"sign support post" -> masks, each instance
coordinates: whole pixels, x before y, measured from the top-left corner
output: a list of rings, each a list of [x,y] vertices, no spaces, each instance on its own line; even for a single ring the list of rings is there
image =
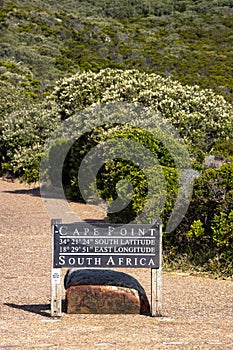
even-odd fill
[[[52,225],[52,261],[51,282],[51,316],[54,317],[61,317],[62,313],[62,294],[61,275],[61,268],[55,268],[53,267],[54,249],[54,233],[53,235],[54,229],[54,225],[63,223],[61,219],[52,219],[51,223]]]
[[[159,268],[155,269],[156,268],[151,268],[151,315],[152,317],[157,316],[162,316],[162,226],[160,223],[159,230],[159,238],[160,236],[159,245]]]

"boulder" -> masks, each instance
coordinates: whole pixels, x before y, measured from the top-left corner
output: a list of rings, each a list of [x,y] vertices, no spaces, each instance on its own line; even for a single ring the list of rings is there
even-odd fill
[[[113,270],[85,269],[69,269],[65,276],[64,283],[66,291],[66,308],[68,313],[139,313],[149,315],[150,313],[150,306],[144,289],[138,281],[133,277],[125,273]]]
[[[66,310],[68,314],[136,314],[140,314],[140,299],[137,291],[133,289],[120,287],[110,286],[82,285],[78,286],[72,286],[67,289],[66,294]]]

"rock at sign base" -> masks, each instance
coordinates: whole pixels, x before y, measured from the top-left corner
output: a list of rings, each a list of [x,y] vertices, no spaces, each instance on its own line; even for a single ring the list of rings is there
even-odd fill
[[[139,282],[131,276],[122,272],[112,270],[84,269],[72,269],[68,270],[64,281],[66,292],[66,305],[67,313],[116,313],[138,313],[148,315],[150,314],[150,306],[145,291]]]
[[[73,286],[69,287],[66,293],[66,305],[68,314],[136,314],[140,314],[140,299],[137,291],[133,289],[128,288],[109,286],[105,286],[82,285],[78,286]]]

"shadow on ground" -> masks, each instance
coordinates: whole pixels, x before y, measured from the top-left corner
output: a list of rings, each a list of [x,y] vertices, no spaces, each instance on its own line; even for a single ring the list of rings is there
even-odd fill
[[[4,193],[15,194],[22,194],[20,195],[24,194],[38,197],[42,196],[40,195],[40,191],[39,187],[36,187],[32,189],[31,188],[29,189],[11,190],[13,191],[7,190],[3,191]]]
[[[11,303],[4,303],[4,305],[5,305],[12,308],[19,309],[24,311],[29,312],[36,314],[38,314],[44,317],[49,317],[50,319],[50,312],[46,312],[46,310],[50,310],[50,304],[26,304],[22,305]]]

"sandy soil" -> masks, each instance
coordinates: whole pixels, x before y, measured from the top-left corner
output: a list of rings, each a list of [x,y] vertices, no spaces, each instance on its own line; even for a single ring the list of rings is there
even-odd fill
[[[233,283],[229,280],[218,280],[185,274],[163,272],[163,317],[155,318],[138,315],[68,315],[64,313],[61,319],[54,319],[50,317],[50,277],[51,255],[50,220],[42,204],[41,199],[37,190],[17,182],[13,183],[0,180],[0,237],[1,247],[0,266],[1,270],[0,301],[0,349],[47,349],[75,350],[80,349],[132,349],[136,350],[143,349],[233,349]],[[121,270],[135,276],[143,286],[150,298],[150,270],[146,269]],[[73,208],[78,211],[81,219],[101,219],[103,213],[95,209],[79,204],[72,204]]]

